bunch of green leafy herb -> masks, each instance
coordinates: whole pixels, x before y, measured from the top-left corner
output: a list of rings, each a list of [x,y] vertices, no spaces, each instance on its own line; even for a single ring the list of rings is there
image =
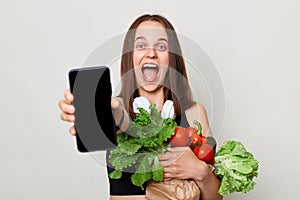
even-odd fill
[[[164,153],[166,150],[165,145],[169,138],[174,134],[174,130],[177,125],[175,121],[172,118],[162,119],[154,104],[150,105],[150,115],[144,108],[138,108],[140,112],[136,114],[136,118],[130,122],[129,128],[125,132],[118,134],[117,139],[118,144],[116,148],[110,152],[109,161],[115,170],[110,173],[109,178],[118,179],[122,177],[122,171],[129,167],[134,167],[135,171],[131,178],[132,183],[137,186],[139,186],[143,189],[143,184],[147,181],[152,179],[156,181],[163,181],[163,169],[160,165],[158,158],[158,153]]]
[[[236,192],[241,192],[245,193],[253,189],[254,189],[255,183],[253,180],[253,178],[258,176],[258,161],[254,159],[254,157],[251,153],[247,151],[243,145],[239,142],[235,141],[226,141],[219,149],[215,156],[215,166],[218,176],[221,180],[221,185],[218,192],[222,195],[231,193]]]

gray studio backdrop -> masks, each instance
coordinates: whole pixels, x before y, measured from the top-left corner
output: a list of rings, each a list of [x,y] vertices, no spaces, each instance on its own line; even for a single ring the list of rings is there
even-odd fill
[[[224,98],[220,105],[224,105],[224,113],[216,113],[212,108],[210,92],[204,82],[200,82],[204,93],[198,97],[208,109],[208,114],[217,135],[219,146],[226,140],[232,139],[241,141],[254,155],[260,162],[259,174],[256,189],[246,194],[236,194],[224,196],[226,200],[241,199],[245,200],[264,199],[280,200],[285,199],[297,199],[299,196],[297,167],[300,163],[298,154],[300,97],[299,64],[298,54],[300,53],[299,4],[297,0],[279,1],[240,1],[236,0],[220,1],[199,1],[195,2],[179,1],[73,1],[43,1],[31,0],[27,1],[13,0],[7,1],[1,0],[0,5],[0,92],[0,137],[0,199],[48,200],[57,199],[69,200],[94,199],[108,199],[108,183],[105,167],[99,160],[104,159],[104,153],[98,153],[96,158],[92,155],[81,154],[76,150],[74,138],[67,132],[70,124],[60,121],[60,112],[57,105],[68,85],[67,73],[70,68],[82,66],[90,55],[102,44],[123,33],[135,18],[144,13],[157,13],[166,16],[174,25],[176,30],[185,37],[199,45],[218,73],[223,86]],[[114,87],[118,87],[119,57],[110,61]],[[86,63],[91,65],[108,64],[104,57]],[[121,53],[121,43],[112,50]],[[183,54],[191,49],[183,43]],[[216,124],[213,119],[224,119]]]

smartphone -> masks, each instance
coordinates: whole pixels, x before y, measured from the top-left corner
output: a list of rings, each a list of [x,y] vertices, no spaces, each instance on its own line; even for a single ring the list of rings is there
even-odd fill
[[[73,104],[75,108],[75,121],[74,125],[76,130],[76,143],[78,151],[83,153],[88,152],[101,151],[115,148],[117,144],[115,125],[112,108],[111,107],[111,99],[112,91],[110,77],[110,71],[108,67],[104,66],[99,66],[95,67],[88,67],[71,69],[68,74],[70,87],[71,92],[74,96]]]

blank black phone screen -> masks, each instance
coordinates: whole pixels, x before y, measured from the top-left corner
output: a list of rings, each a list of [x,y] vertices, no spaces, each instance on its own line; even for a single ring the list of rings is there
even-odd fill
[[[69,80],[71,93],[74,95],[74,99],[73,104],[75,108],[75,121],[74,125],[76,130],[76,142],[78,151],[83,152],[89,152],[106,150],[114,148],[117,144],[115,126],[113,114],[111,107],[111,97],[112,93],[109,68],[105,66],[100,66],[98,67],[89,67],[73,69],[69,71]]]

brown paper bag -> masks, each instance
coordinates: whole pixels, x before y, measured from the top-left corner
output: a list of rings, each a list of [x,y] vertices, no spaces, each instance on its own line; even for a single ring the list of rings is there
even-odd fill
[[[198,186],[194,180],[193,180],[192,180],[170,179],[172,180],[165,180],[161,182],[149,181],[147,186],[146,189],[146,197],[144,197],[148,200],[199,200],[200,198],[200,194],[201,192]]]

